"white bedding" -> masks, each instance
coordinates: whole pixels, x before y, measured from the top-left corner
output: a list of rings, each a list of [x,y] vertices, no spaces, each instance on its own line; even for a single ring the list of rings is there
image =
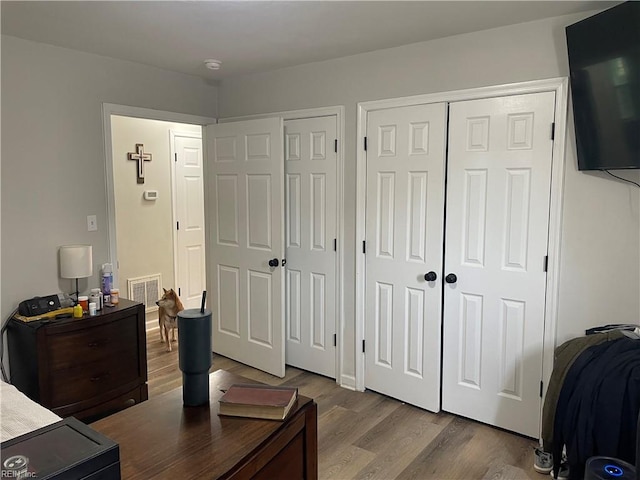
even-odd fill
[[[42,406],[31,400],[12,385],[0,381],[0,441],[5,441],[15,437],[61,420],[61,418],[49,410]]]

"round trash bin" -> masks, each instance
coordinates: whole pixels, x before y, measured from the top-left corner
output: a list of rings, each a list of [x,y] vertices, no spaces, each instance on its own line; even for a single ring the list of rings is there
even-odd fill
[[[634,466],[624,461],[611,457],[595,456],[588,459],[585,466],[585,480],[636,480],[636,470]]]
[[[209,403],[209,371],[212,364],[212,349],[211,340],[212,330],[210,310],[188,309],[179,312],[177,318],[179,337],[179,367],[182,372],[183,380],[183,406],[197,406]]]

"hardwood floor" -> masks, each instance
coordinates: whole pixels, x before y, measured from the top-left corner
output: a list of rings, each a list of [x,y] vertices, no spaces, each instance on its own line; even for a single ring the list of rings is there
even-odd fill
[[[296,385],[302,395],[314,398],[318,405],[318,436],[319,478],[324,479],[415,479],[419,480],[440,479],[522,479],[543,480],[548,477],[537,473],[533,468],[533,448],[538,444],[533,440],[447,413],[434,414],[370,391],[356,392],[339,387],[334,380],[287,366],[285,378],[275,377],[224,357],[214,355],[212,371],[223,369],[248,378],[274,385]],[[178,362],[177,346],[170,352],[166,352],[157,328],[147,332],[149,391],[150,397],[181,386],[182,382]]]

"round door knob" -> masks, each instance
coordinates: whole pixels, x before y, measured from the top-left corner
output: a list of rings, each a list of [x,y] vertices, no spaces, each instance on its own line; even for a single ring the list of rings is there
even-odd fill
[[[279,260],[276,258],[269,260],[268,264],[269,264],[270,267],[277,267],[279,264]]]
[[[436,272],[432,271],[429,272],[424,275],[425,282],[426,281],[434,281],[437,279],[437,275]]]
[[[457,281],[457,277],[455,274],[451,273],[445,277],[445,282],[450,284],[458,282]]]

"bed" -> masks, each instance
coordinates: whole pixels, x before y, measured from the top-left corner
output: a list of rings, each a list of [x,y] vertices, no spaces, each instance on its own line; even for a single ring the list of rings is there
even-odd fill
[[[0,380],[0,442],[4,442],[16,437],[60,421],[60,417],[44,407],[31,400],[14,386],[5,382]]]

